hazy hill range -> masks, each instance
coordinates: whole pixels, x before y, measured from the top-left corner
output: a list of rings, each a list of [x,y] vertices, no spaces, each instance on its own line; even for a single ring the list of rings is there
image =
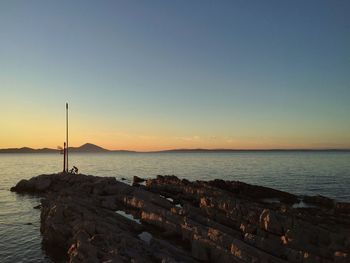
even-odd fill
[[[90,143],[86,143],[78,147],[69,147],[68,149],[70,153],[114,153],[112,152],[118,153],[116,152],[123,153],[132,152],[134,151],[120,150],[114,150],[112,151]],[[14,148],[0,149],[0,153],[58,153],[61,151],[58,149],[53,149],[47,148],[35,149],[27,147],[23,147],[21,148]]]
[[[275,151],[279,152],[284,151],[342,151],[346,152],[350,151],[350,149],[321,149],[317,150],[313,149],[261,149],[255,150],[233,149],[202,149],[177,149],[158,151],[150,151],[147,153],[190,153],[203,152],[201,153],[210,152],[243,152],[241,151],[250,152],[262,152]],[[72,153],[136,153],[136,151],[122,150],[109,150],[96,145],[91,143],[87,143],[77,147],[69,147],[69,152]],[[0,153],[26,153],[24,154],[31,153],[59,153],[61,150],[47,148],[35,149],[27,147],[20,148],[14,148],[0,149]]]
[[[35,149],[27,147],[24,147],[20,148],[14,148],[0,149],[0,153],[55,153],[59,152],[59,150],[47,148]]]
[[[58,153],[61,151],[58,149],[53,149],[47,148],[35,149],[27,147],[23,147],[21,148],[16,148],[0,149],[0,153]],[[89,143],[85,143],[87,144],[82,145],[79,147],[70,147],[68,148],[69,152],[92,153],[111,152],[113,151],[108,150],[96,145]]]

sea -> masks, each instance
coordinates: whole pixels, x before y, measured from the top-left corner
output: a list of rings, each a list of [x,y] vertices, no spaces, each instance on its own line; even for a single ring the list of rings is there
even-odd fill
[[[134,175],[141,177],[150,178],[160,175],[173,175],[191,180],[209,180],[213,179],[236,180],[248,183],[266,186],[286,191],[300,195],[324,195],[340,201],[350,201],[350,151],[268,151],[264,152],[244,151],[242,152],[201,152],[137,153],[75,153],[70,155],[70,164],[78,167],[80,173],[102,176],[110,176],[115,177],[120,181],[123,177],[125,182],[130,183]],[[52,262],[51,258],[47,255],[41,245],[40,224],[40,210],[32,208],[40,203],[40,198],[35,196],[12,193],[9,189],[22,179],[27,179],[40,174],[48,174],[62,171],[62,155],[52,153],[50,154],[34,153],[36,154],[0,154],[0,262]]]

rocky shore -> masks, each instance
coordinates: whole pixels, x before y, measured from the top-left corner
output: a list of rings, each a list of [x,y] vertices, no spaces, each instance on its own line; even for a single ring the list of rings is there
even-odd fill
[[[267,262],[271,263],[284,262],[350,262],[350,203],[340,203],[322,196],[302,197],[269,188],[251,185],[240,182],[217,180],[192,182],[172,176],[162,176],[146,180],[135,176],[133,186],[118,181],[114,178],[66,174],[39,175],[29,180],[22,180],[10,191],[41,195],[41,231],[44,247],[49,251],[54,251],[60,256],[54,261],[85,262]]]

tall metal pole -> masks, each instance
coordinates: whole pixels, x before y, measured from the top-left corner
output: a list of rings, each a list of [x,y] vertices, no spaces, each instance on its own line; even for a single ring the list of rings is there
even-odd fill
[[[69,148],[68,143],[68,103],[66,103],[66,172],[68,172],[68,146]]]
[[[66,142],[64,142],[63,155],[64,155],[63,158],[64,156],[63,165],[63,173],[67,172],[66,171]]]

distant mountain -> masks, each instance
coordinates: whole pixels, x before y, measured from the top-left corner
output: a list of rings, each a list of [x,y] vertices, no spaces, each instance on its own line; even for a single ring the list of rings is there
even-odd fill
[[[85,143],[87,144],[84,144],[79,147],[69,147],[68,150],[70,152],[87,152],[91,153],[104,152],[112,152],[109,150],[105,149],[101,147],[90,143]]]

